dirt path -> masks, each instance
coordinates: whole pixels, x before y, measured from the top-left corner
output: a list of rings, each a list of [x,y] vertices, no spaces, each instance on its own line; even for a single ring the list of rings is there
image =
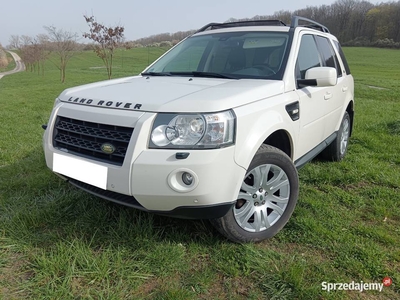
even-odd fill
[[[16,66],[13,70],[1,73],[0,74],[0,80],[3,76],[7,75],[23,71],[25,70],[25,66],[21,59],[16,53],[10,51],[6,51],[8,52],[12,55],[14,60],[16,64]]]

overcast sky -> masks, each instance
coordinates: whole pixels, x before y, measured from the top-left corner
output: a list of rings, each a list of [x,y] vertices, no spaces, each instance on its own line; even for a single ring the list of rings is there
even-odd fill
[[[48,0],[0,0],[0,43],[4,46],[9,45],[9,36],[14,35],[27,35],[33,37],[41,33],[45,33],[43,26],[54,26],[59,29],[76,32],[81,36],[83,32],[88,31],[88,27],[83,17],[84,14],[95,16],[97,21],[108,26],[121,25],[125,27],[125,40],[132,40],[160,33],[182,31],[197,29],[210,22],[223,22],[231,18],[241,18],[252,17],[256,15],[270,15],[280,10],[288,10],[292,11],[310,6],[331,5],[335,0],[290,0],[282,1],[252,0],[203,0],[199,1],[181,0],[154,1],[116,0],[70,0],[66,1]],[[382,1],[368,1],[375,4]]]

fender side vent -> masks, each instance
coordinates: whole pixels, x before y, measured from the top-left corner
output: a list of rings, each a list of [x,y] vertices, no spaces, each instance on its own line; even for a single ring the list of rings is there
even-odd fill
[[[299,107],[299,103],[297,100],[296,102],[286,105],[286,107],[285,107],[287,112],[293,121],[297,121],[299,118],[300,117],[299,113],[300,113]]]

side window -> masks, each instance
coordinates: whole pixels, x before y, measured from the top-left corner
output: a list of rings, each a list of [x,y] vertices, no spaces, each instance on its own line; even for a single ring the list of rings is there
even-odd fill
[[[322,66],[319,52],[313,36],[311,35],[303,35],[302,38],[298,55],[296,69],[296,78],[301,79],[305,79],[305,74],[307,70],[314,67],[318,67]]]
[[[342,74],[341,68],[336,55],[332,46],[328,39],[324,37],[318,36],[316,36],[316,40],[319,48],[324,60],[324,66],[336,68],[337,72],[337,76],[341,78]]]
[[[334,44],[339,53],[340,56],[342,61],[345,68],[346,74],[351,74],[350,69],[344,54],[342,49],[340,45],[337,41],[334,41]]]

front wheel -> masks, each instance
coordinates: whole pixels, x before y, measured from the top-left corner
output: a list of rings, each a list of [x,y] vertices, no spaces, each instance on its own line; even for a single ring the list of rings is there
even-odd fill
[[[248,171],[244,178],[236,203],[228,213],[223,217],[211,221],[218,231],[231,240],[235,242],[258,242],[272,237],[278,233],[288,221],[294,210],[298,197],[299,185],[297,171],[292,161],[285,153],[274,147],[267,145],[262,145],[257,152],[249,166]]]

